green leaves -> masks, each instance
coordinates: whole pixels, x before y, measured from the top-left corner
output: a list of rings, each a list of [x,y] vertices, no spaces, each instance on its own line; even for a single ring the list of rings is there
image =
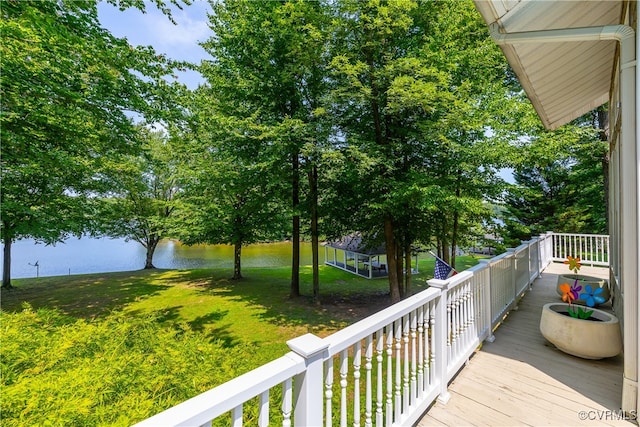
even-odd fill
[[[69,234],[81,234],[91,227],[92,204],[96,195],[109,193],[117,170],[111,166],[122,160],[122,156],[136,155],[141,145],[130,115],[151,121],[172,116],[165,113],[174,98],[172,89],[166,85],[164,78],[175,64],[148,48],[134,48],[124,39],[118,39],[99,26],[95,1],[25,1],[7,0],[2,5],[0,27],[3,37],[0,53],[3,59],[3,72],[0,78],[2,101],[0,134],[3,144],[3,155],[0,162],[3,176],[0,203],[3,240],[29,237],[50,243],[62,239]],[[140,1],[124,1],[119,5],[144,7]],[[10,268],[5,264],[3,284],[8,284]],[[157,4],[163,9],[165,3],[159,0]]]
[[[3,344],[1,349],[3,425],[11,426],[32,425],[103,425],[128,426],[203,392],[225,381],[234,372],[248,369],[242,361],[249,350],[243,344],[229,348],[222,341],[210,339],[207,335],[192,331],[187,324],[164,326],[159,321],[164,313],[156,312],[144,318],[115,313],[102,319],[86,320],[69,318],[54,310],[42,309],[35,311],[26,306],[22,312],[11,314],[1,312]]]

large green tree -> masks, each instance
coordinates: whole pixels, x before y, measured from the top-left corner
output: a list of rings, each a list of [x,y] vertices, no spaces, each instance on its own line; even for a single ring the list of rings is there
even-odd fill
[[[362,196],[353,226],[385,242],[391,298],[396,301],[410,290],[410,268],[406,268],[413,244],[419,242],[430,243],[435,236],[447,254],[460,238],[465,221],[477,220],[485,211],[481,200],[496,194],[492,185],[498,183],[496,154],[500,149],[487,139],[487,126],[497,97],[503,94],[506,65],[497,48],[490,43],[485,30],[470,2],[369,1],[360,2],[337,2],[335,55],[332,60],[335,84],[332,108],[346,143],[357,151],[359,173],[353,187]],[[354,156],[354,152],[344,150],[347,155]]]
[[[103,199],[98,221],[95,228],[97,232],[114,237],[123,237],[140,243],[146,250],[144,269],[154,269],[153,258],[157,246],[161,239],[168,237],[171,217],[175,210],[176,198],[178,194],[178,163],[168,136],[164,131],[156,131],[140,126],[138,131],[143,142],[142,151],[139,155],[127,158],[118,164],[119,173],[114,177],[113,193],[107,198]]]
[[[244,138],[236,151],[235,160],[241,168],[252,163],[268,164],[274,188],[287,188],[291,221],[291,238],[293,246],[291,297],[300,295],[299,271],[300,261],[301,218],[307,211],[304,198],[302,181],[306,175],[309,179],[312,192],[315,185],[317,152],[316,147],[322,144],[321,121],[324,117],[320,102],[326,80],[323,68],[326,42],[323,30],[325,6],[324,2],[286,1],[280,2],[270,1],[230,0],[212,3],[211,27],[216,35],[202,45],[214,58],[200,67],[209,84],[211,101],[218,106],[217,113],[230,117],[249,129],[258,126],[263,129],[261,138]],[[314,224],[315,248],[317,252],[317,228]]]
[[[288,211],[277,196],[282,192],[281,180],[274,180],[270,162],[260,161],[267,155],[259,150],[268,150],[269,146],[258,142],[263,136],[261,129],[248,130],[243,121],[218,115],[208,87],[201,87],[195,94],[194,101],[199,107],[195,108],[194,127],[195,131],[183,133],[175,153],[180,160],[179,182],[181,193],[173,223],[172,234],[187,244],[207,243],[212,244],[229,244],[234,246],[234,268],[233,279],[242,279],[241,256],[243,245],[264,241],[285,239],[290,233],[285,221]]]
[[[607,143],[601,140],[599,127],[593,127],[593,117],[599,113],[595,111],[556,131],[539,130],[521,143],[522,163],[516,166],[514,173],[515,184],[510,187],[506,201],[507,212],[505,222],[508,243],[513,245],[532,236],[551,230],[559,232],[584,233],[606,233],[606,206],[604,186],[605,178],[604,172]]]
[[[163,77],[169,72],[166,59],[157,55],[151,48],[130,46],[125,39],[116,38],[100,26],[97,17],[97,1],[29,1],[7,0],[2,2],[0,23],[2,66],[0,85],[2,100],[1,130],[2,146],[2,189],[0,198],[2,238],[4,245],[3,287],[10,287],[11,244],[14,240],[29,237],[51,244],[70,234],[79,235],[85,231],[92,215],[91,201],[94,195],[109,191],[107,176],[114,173],[119,157],[135,154],[139,147],[135,129],[128,113],[137,113],[143,117],[166,106],[165,88],[169,86]],[[133,6],[143,9],[144,3],[137,1],[117,2],[122,9]],[[157,0],[156,4],[166,11],[164,1]]]

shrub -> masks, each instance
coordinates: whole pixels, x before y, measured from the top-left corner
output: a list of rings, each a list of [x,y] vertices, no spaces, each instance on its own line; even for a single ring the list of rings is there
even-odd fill
[[[120,313],[114,313],[101,319],[87,320],[66,317],[56,310],[42,309],[35,311],[27,305],[23,311],[11,314],[0,311],[0,324],[2,328],[2,345],[0,349],[0,366],[2,373],[2,396],[1,409],[4,426],[45,425],[85,426],[90,425],[130,425],[209,389],[250,369],[252,348],[246,344],[226,348],[222,341],[211,339],[190,329],[187,325],[161,326],[158,321],[160,313],[145,317],[127,317]]]

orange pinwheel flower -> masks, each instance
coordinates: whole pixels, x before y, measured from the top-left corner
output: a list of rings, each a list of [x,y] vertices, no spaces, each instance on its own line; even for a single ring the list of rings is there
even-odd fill
[[[581,267],[580,259],[581,258],[577,257],[568,256],[564,263],[568,265],[570,270],[571,270],[577,273],[577,272]]]
[[[559,286],[559,288],[562,293],[562,300],[571,304],[572,301],[575,300],[575,296],[571,289],[571,287],[568,283],[564,283]]]

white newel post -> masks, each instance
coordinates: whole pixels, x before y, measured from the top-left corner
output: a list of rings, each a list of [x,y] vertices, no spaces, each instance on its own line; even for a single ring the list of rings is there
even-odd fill
[[[511,280],[513,288],[513,300],[510,306],[510,310],[518,310],[517,301],[517,258],[515,253],[516,249],[514,248],[507,248],[508,257],[510,258]]]
[[[484,324],[488,326],[488,335],[486,341],[491,343],[495,341],[495,337],[493,334],[492,321],[493,315],[491,305],[491,268],[489,259],[480,259],[479,263],[485,266],[488,271],[489,272],[485,275],[489,278],[489,282],[485,284],[482,284],[482,313],[484,317]]]
[[[448,391],[448,378],[447,374],[448,366],[448,331],[449,321],[447,311],[448,290],[449,280],[432,279],[427,281],[430,287],[436,288],[440,290],[440,297],[436,300],[435,315],[435,352],[436,366],[435,370],[440,382],[440,392],[437,400],[441,403],[446,404],[450,398],[450,394]]]
[[[294,395],[293,399],[294,417],[294,426],[303,427],[318,427],[322,426],[323,407],[324,397],[323,368],[324,356],[329,344],[322,339],[312,334],[306,334],[288,341],[287,344],[291,350],[305,359],[306,366],[306,370],[294,377]]]
[[[533,250],[535,239],[531,239],[527,241],[527,254],[528,256],[526,261],[527,265],[527,275],[528,287],[531,291],[533,282],[532,277],[532,268],[531,264],[532,254],[532,248]]]
[[[539,277],[542,271],[546,266],[547,251],[546,250],[546,241],[547,239],[545,234],[540,234],[539,238],[538,239],[539,255],[538,272],[538,277]]]

